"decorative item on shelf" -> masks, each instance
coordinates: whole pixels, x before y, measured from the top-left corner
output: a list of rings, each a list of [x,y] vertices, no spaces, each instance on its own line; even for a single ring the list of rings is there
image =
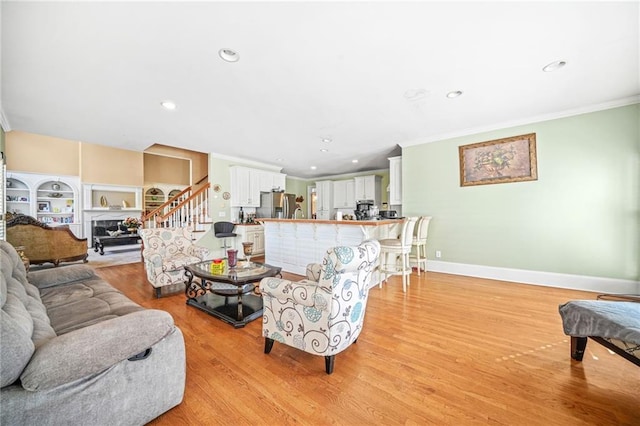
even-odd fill
[[[59,198],[63,196],[63,194],[61,193],[50,193],[48,196],[52,198]]]
[[[229,200],[231,196],[229,192],[224,192],[223,195],[223,199],[225,200]]]
[[[220,192],[221,188],[222,187],[218,184],[214,184],[213,187],[214,192]]]
[[[303,196],[299,196],[294,200],[299,203],[304,201],[304,197]]]
[[[101,196],[100,199],[100,203],[101,207],[108,207],[108,202],[106,197],[105,196]]]
[[[152,188],[149,190],[149,194],[153,195],[157,195],[159,192],[160,191],[156,188]]]
[[[123,200],[122,203],[122,207],[124,208],[128,208],[129,206],[129,205],[126,200]]]
[[[41,212],[49,212],[50,210],[50,203],[47,201],[38,201],[38,211]]]
[[[61,186],[60,187],[59,183],[53,183],[52,185],[52,189],[56,191],[60,190]]]

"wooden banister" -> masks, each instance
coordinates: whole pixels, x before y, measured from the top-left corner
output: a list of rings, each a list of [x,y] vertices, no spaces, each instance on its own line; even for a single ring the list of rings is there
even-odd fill
[[[186,226],[191,224],[195,227],[207,221],[209,209],[208,204],[208,192],[210,188],[210,184],[208,182],[196,190],[191,186],[185,189],[152,211],[143,216],[143,223],[148,227],[153,228],[161,226]]]

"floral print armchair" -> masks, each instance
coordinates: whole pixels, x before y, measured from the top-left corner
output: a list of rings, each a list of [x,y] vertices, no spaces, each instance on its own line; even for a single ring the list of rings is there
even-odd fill
[[[143,241],[143,258],[148,280],[155,289],[156,297],[160,297],[162,287],[185,281],[184,266],[205,260],[209,255],[209,250],[204,247],[200,247],[193,244],[192,227],[179,227],[177,228],[164,228],[142,229],[139,232]]]
[[[328,250],[321,265],[311,264],[307,267],[307,279],[297,282],[276,278],[266,278],[261,281],[260,286],[264,304],[263,323],[263,335],[265,339],[265,353],[269,353],[275,341],[288,345],[315,355],[325,356],[325,367],[327,374],[332,374],[335,355],[344,350],[356,341],[362,329],[371,278],[380,253],[380,244],[374,240],[368,240],[355,247],[339,246]]]

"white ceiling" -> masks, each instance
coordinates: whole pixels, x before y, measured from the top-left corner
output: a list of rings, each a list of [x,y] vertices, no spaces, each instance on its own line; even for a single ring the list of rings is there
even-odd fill
[[[1,111],[10,129],[141,151],[155,143],[244,158],[278,166],[289,175],[306,178],[385,168],[388,156],[400,153],[400,147],[562,114],[637,101],[640,93],[639,2],[277,2],[46,2],[2,1]],[[241,56],[238,63],[226,63],[217,56],[220,48],[233,48]],[[566,60],[567,66],[555,73],[543,73],[541,67],[555,60]],[[178,104],[176,111],[165,111],[159,103],[169,98]],[[453,90],[462,90],[464,95],[452,100],[444,95]]]

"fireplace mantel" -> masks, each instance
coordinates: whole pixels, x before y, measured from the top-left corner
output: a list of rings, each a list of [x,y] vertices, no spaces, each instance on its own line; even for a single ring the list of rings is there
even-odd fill
[[[93,225],[95,221],[108,220],[122,221],[129,217],[141,218],[143,212],[142,205],[142,187],[125,186],[94,184],[85,184],[83,187],[83,198],[84,202],[83,217],[83,229],[84,235],[88,240],[88,246],[93,245],[91,240]],[[115,205],[121,202],[123,195],[129,194],[132,201],[133,206],[124,208],[112,208],[100,206],[102,195],[111,203]]]

